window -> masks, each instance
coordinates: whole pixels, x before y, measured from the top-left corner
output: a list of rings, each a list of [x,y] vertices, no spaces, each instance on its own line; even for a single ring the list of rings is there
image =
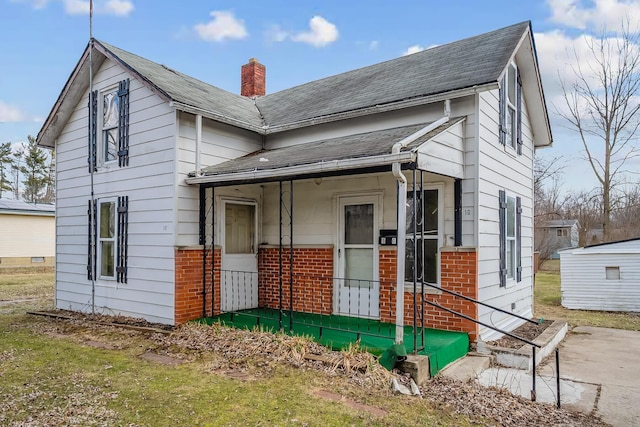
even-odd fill
[[[521,215],[522,211],[521,204],[521,198],[508,195],[504,190],[500,190],[499,193],[499,266],[500,286],[505,287],[508,279],[520,282],[522,274],[521,257]]]
[[[439,198],[437,189],[427,189],[418,194],[416,216],[413,215],[413,192],[408,192],[407,197],[406,246],[405,273],[405,281],[413,283],[414,279],[414,259],[418,259],[416,275],[418,284],[423,281],[434,284],[438,284],[438,260],[437,256],[439,244]],[[414,248],[413,236],[415,223],[416,227],[416,239],[417,243]]]
[[[116,280],[120,283],[127,283],[128,233],[128,195],[115,198],[100,199],[93,202],[89,200],[88,219],[88,261],[87,268],[89,280],[99,279],[110,280]]]
[[[501,82],[499,95],[500,109],[500,144],[516,149],[518,154],[522,154],[522,134],[521,119],[522,115],[521,100],[522,96],[521,91],[521,84],[518,69],[514,63],[510,63]]]
[[[605,270],[606,280],[620,280],[620,267],[618,266],[613,266],[615,267],[607,266],[609,267],[605,267]]]
[[[99,233],[98,233],[99,269],[99,278],[115,278],[116,233],[115,202],[109,201],[107,202],[100,202],[99,207],[98,227]]]
[[[567,237],[568,235],[568,230],[566,229],[557,229],[556,231],[557,237]]]
[[[102,133],[101,156],[104,163],[115,161],[117,157],[119,119],[119,103],[118,90],[112,90],[102,95],[103,102],[102,105]]]
[[[129,140],[129,79],[120,82],[117,88],[107,89],[100,93],[96,91],[90,92],[89,105],[89,145],[89,156],[88,160],[90,173],[97,171],[97,166],[109,164],[117,160],[120,167],[128,166]],[[98,133],[100,136],[98,144]]]

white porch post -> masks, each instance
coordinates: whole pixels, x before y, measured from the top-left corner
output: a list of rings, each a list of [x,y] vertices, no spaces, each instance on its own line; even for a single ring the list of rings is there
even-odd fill
[[[397,191],[397,248],[396,293],[396,317],[395,344],[402,344],[404,335],[404,281],[405,259],[406,235],[406,201],[407,185],[406,180],[398,180]]]

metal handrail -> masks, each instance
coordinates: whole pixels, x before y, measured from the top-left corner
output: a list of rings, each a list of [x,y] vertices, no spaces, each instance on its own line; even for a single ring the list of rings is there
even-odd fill
[[[442,310],[496,331],[525,343],[532,346],[532,379],[531,400],[535,402],[537,398],[536,391],[536,367],[535,365],[536,355],[535,349],[542,346],[531,341],[473,318],[472,317],[445,307],[437,303],[430,301],[423,296],[423,302]],[[461,298],[467,301],[479,304],[514,317],[519,318],[534,324],[539,324],[541,323],[490,305],[460,294],[423,281],[423,284]],[[560,385],[559,350],[556,346],[555,350],[556,370],[556,390],[557,400],[556,404],[557,408],[561,408]]]

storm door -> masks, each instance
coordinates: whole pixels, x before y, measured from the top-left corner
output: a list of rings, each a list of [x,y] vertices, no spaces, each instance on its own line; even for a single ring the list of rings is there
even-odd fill
[[[358,197],[343,197],[339,199],[339,235],[337,252],[339,277],[337,281],[337,307],[340,314],[360,317],[379,318],[378,252],[377,247],[378,221],[377,204],[378,198],[374,196],[362,196]]]

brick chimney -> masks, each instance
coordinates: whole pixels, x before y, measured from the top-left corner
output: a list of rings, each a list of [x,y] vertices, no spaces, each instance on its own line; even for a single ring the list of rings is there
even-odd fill
[[[266,70],[265,66],[259,63],[257,59],[251,58],[248,63],[242,66],[241,71],[241,95],[247,97],[264,96],[266,92]]]

